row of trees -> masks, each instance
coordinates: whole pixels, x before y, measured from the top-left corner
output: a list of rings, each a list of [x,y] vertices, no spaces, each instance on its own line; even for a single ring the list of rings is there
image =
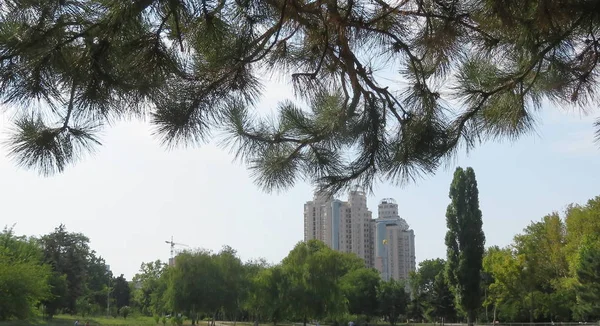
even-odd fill
[[[131,312],[158,317],[174,313],[181,313],[195,321],[203,318],[278,322],[284,320],[310,321],[315,319],[346,323],[349,314],[362,315],[367,320],[380,317],[394,323],[404,314],[409,300],[404,283],[395,281],[382,282],[377,271],[365,268],[362,260],[354,255],[334,251],[317,241],[300,242],[279,265],[272,266],[261,260],[243,262],[232,248],[225,246],[218,254],[203,250],[183,252],[177,256],[175,266],[170,267],[160,261],[142,264],[140,271],[129,283],[123,276],[114,277],[101,257],[89,248],[89,239],[81,234],[68,232],[62,224],[51,233],[38,238],[15,235],[12,228],[5,228],[0,235],[0,289],[4,295],[0,298],[0,320],[29,318],[39,313],[51,318],[58,313],[78,314],[83,316],[109,313],[115,317],[119,313],[125,317]]]
[[[168,267],[159,261],[143,264],[140,272],[132,279],[135,285],[133,306],[143,313],[158,315],[167,312],[183,313],[194,322],[202,318],[236,320],[267,321],[275,323],[286,319],[306,323],[312,320],[318,320],[345,324],[348,320],[348,314],[361,315],[367,321],[380,317],[394,323],[405,313],[409,297],[402,282],[393,281],[383,282],[376,270],[365,268],[363,261],[355,255],[334,251],[320,241],[299,242],[280,264],[272,266],[261,260],[242,262],[231,247],[224,247],[218,254],[202,250],[185,252],[177,256],[175,267]]]
[[[481,277],[475,279],[482,285],[473,298],[481,303],[475,311],[479,321],[494,322],[542,322],[595,321],[600,319],[600,196],[588,201],[586,205],[571,205],[563,216],[554,213],[544,217],[541,221],[533,222],[525,228],[523,233],[516,235],[512,244],[503,248],[495,246],[487,248],[483,257]],[[413,296],[408,311],[410,317],[419,320],[438,321],[443,318],[447,321],[460,320],[463,315],[448,281],[448,268],[453,263],[442,259],[421,261],[418,271],[410,277],[410,285]]]
[[[263,260],[242,261],[233,249],[226,246],[217,253],[204,250],[186,251],[177,256],[174,267],[158,261],[143,264],[130,283],[122,276],[114,278],[101,258],[89,247],[89,239],[81,234],[67,232],[63,224],[50,234],[37,238],[18,237],[8,228],[0,235],[0,290],[8,295],[0,298],[0,319],[29,317],[36,309],[49,317],[59,312],[84,315],[109,312],[126,316],[131,310],[158,318],[167,314],[181,314],[195,322],[200,319],[266,321],[276,324],[281,321],[308,322],[315,320],[335,324],[344,324],[350,319],[367,322],[383,320],[393,324],[402,319],[421,321],[495,322],[499,321],[586,321],[600,319],[600,197],[591,200],[584,206],[570,205],[564,218],[555,213],[529,225],[507,248],[485,247],[485,236],[482,230],[482,213],[479,207],[477,184],[473,169],[457,168],[450,189],[450,203],[447,210],[446,259],[425,260],[407,281],[383,281],[376,270],[367,268],[362,260],[353,254],[337,252],[318,241],[299,242],[279,264],[269,265]]]
[[[49,318],[58,313],[87,314],[107,312],[108,305],[112,305],[111,314],[116,314],[120,308],[127,315],[129,301],[130,291],[129,284],[123,276],[114,277],[101,257],[89,248],[89,240],[84,234],[67,232],[65,225],[60,225],[53,232],[38,238],[15,235],[12,228],[5,228],[0,234],[0,289],[3,294],[0,299],[0,321],[12,318],[25,319],[38,311]]]

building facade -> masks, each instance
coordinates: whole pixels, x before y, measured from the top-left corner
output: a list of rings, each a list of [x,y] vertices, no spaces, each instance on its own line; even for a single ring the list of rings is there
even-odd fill
[[[316,192],[312,201],[305,202],[304,209],[304,241],[316,239],[321,241],[334,250],[347,253],[353,253],[363,259],[367,267],[374,267],[373,255],[374,253],[372,219],[372,213],[368,210],[366,194],[358,188],[349,192],[348,201],[338,200]]]
[[[414,238],[414,233],[409,227],[405,220],[398,217],[398,206],[393,199],[383,199],[378,206],[378,218],[373,220],[372,213],[368,208],[366,192],[356,188],[349,192],[347,201],[342,201],[316,192],[312,201],[308,201],[304,206],[304,240],[320,240],[333,249],[340,252],[353,253],[364,260],[367,267],[376,268],[385,280],[394,279],[407,279],[409,274],[416,269]]]
[[[398,216],[398,206],[394,199],[389,198],[381,201],[378,206],[378,211],[379,215],[375,222],[375,233],[374,237],[375,247],[374,267],[379,271],[383,279],[387,280],[391,279],[400,280],[408,279],[411,272],[416,270],[415,241],[414,231],[410,229],[408,223],[403,219]]]

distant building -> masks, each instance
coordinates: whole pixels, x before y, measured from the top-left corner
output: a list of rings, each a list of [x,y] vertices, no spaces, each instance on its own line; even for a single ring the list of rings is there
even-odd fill
[[[378,207],[379,217],[375,221],[375,256],[374,263],[375,267],[381,274],[384,280],[394,279],[397,280],[407,280],[411,272],[416,270],[415,241],[414,231],[410,229],[408,223],[403,219],[398,216],[398,206],[394,199],[389,198],[381,201]]]
[[[367,207],[366,193],[357,188],[349,192],[348,201],[344,202],[316,192],[312,201],[308,201],[304,206],[304,241],[316,239],[321,241],[331,248],[338,251],[350,253],[354,253],[365,261],[366,266],[373,267],[373,241],[372,214]]]
[[[356,187],[348,195],[348,200],[344,202],[321,193],[315,193],[312,201],[306,202],[304,206],[304,241],[316,239],[321,241],[334,250],[342,252],[353,253],[364,260],[367,267],[376,268],[387,281],[391,278],[399,280],[408,278],[409,273],[416,269],[414,238],[414,232],[409,227],[405,220],[398,217],[398,206],[393,199],[383,199],[378,206],[378,219],[372,219],[372,213],[367,206],[367,198],[365,192]]]

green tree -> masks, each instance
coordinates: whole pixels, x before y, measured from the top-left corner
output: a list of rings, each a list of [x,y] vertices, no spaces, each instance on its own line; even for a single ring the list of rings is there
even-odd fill
[[[429,294],[432,292],[435,279],[439,272],[445,270],[445,260],[437,258],[439,259],[430,259],[422,261],[419,264],[418,270],[412,273],[409,277],[410,285],[412,293],[424,293]]]
[[[533,222],[525,228],[523,233],[515,236],[515,249],[524,259],[522,267],[523,271],[522,278],[524,282],[523,286],[527,300],[527,307],[529,314],[529,321],[533,322],[540,318],[545,318],[551,320],[558,320],[566,318],[564,309],[556,309],[562,306],[568,308],[572,305],[575,299],[563,301],[562,297],[569,296],[569,289],[565,287],[564,281],[569,277],[569,269],[568,260],[565,255],[566,227],[559,215],[555,213],[544,217],[538,222]]]
[[[89,240],[85,235],[78,233],[71,233],[67,232],[66,227],[62,224],[51,233],[43,236],[40,240],[44,255],[44,261],[52,266],[56,275],[53,281],[60,282],[60,276],[65,274],[66,284],[66,292],[63,296],[53,289],[53,300],[57,300],[60,304],[56,302],[48,302],[47,305],[56,309],[64,308],[65,312],[76,313],[76,303],[78,298],[86,292],[87,271],[90,254]],[[55,290],[65,290],[62,285]]]
[[[112,283],[113,286],[112,295],[115,299],[115,303],[118,310],[119,309],[125,306],[129,306],[130,302],[130,289],[129,284],[125,278],[123,274],[113,280]]]
[[[240,312],[244,296],[242,290],[243,290],[244,282],[243,277],[245,276],[243,264],[237,255],[237,252],[232,248],[228,246],[224,246],[220,252],[215,257],[215,262],[217,265],[222,279],[220,296],[221,302],[221,308],[229,315],[230,319],[236,321]]]
[[[488,288],[486,301],[482,303],[487,307],[491,305],[493,313],[493,322],[499,320],[506,321],[521,321],[523,309],[523,299],[526,295],[526,285],[523,280],[523,272],[524,257],[516,255],[511,248],[501,249],[495,246],[488,249],[483,261],[483,267],[484,271],[492,276],[493,280]]]
[[[51,274],[48,282],[51,290],[51,294],[46,299],[42,301],[44,308],[44,312],[47,318],[51,319],[58,311],[66,306],[67,299],[68,295],[68,286],[67,281],[66,274],[59,274],[59,272],[53,271]]]
[[[398,321],[401,315],[405,314],[407,311],[407,306],[409,297],[405,290],[405,285],[401,282],[392,279],[389,281],[381,281],[378,290],[378,304],[381,315],[384,316],[391,325],[395,325]]]
[[[445,261],[442,259],[433,259],[431,260],[425,260],[419,263],[419,267],[417,271],[411,273],[409,277],[409,281],[412,299],[408,309],[410,318],[417,320],[421,320],[425,318],[432,319],[433,315],[431,315],[433,307],[434,283],[437,275],[445,269]]]
[[[435,278],[432,288],[431,303],[431,309],[429,313],[433,316],[440,319],[444,322],[451,322],[456,319],[455,298],[450,288],[446,279],[446,274],[444,270],[441,270]]]
[[[203,312],[209,314],[214,321],[218,312],[224,305],[224,299],[227,295],[225,285],[224,276],[215,256],[207,251],[197,251],[180,253],[176,258],[176,262],[174,267],[170,267],[166,277],[168,283],[168,287],[165,294],[166,302],[166,306],[170,311],[192,315],[198,312]]]
[[[372,316],[376,316],[378,312],[378,304],[377,291],[381,279],[379,274],[380,273],[373,269],[361,268],[348,272],[343,278],[341,282],[344,295],[348,302],[348,313],[356,315],[364,315],[369,322]]]
[[[124,319],[126,319],[129,314],[130,314],[131,310],[129,306],[122,306],[119,310],[120,315],[123,316]]]
[[[482,215],[479,204],[477,183],[473,169],[469,167],[465,170],[457,167],[450,189],[449,196],[451,200],[446,213],[448,231],[445,240],[447,248],[447,268],[448,282],[454,290],[457,301],[460,307],[466,312],[469,325],[474,323],[477,310],[481,305],[480,287],[482,264],[484,251],[485,237],[482,228]]]
[[[422,322],[427,316],[428,302],[427,302],[425,294],[421,293],[422,294],[416,294],[412,296],[408,305],[407,310],[407,317],[416,322]]]
[[[386,1],[304,2],[293,0],[247,1],[185,0],[76,0],[72,1],[4,0],[0,16],[0,97],[17,112],[10,144],[11,154],[19,165],[36,168],[44,174],[61,171],[99,143],[94,134],[102,125],[126,117],[150,118],[158,138],[168,147],[210,140],[210,131],[225,127],[230,133],[224,143],[232,145],[255,173],[259,185],[269,190],[292,185],[300,176],[337,188],[357,183],[369,185],[380,176],[404,182],[423,172],[431,173],[460,146],[473,147],[479,139],[513,138],[532,130],[534,109],[547,99],[559,104],[583,105],[594,102],[598,70],[597,2],[586,0],[567,1],[455,1],[411,0],[392,5]],[[286,75],[301,102],[310,102],[307,112],[291,101],[280,104],[278,119],[257,120],[250,110],[263,91],[259,77],[269,72]],[[375,73],[381,62],[391,63],[406,86],[394,85]],[[453,80],[451,88],[440,81]],[[450,109],[447,103],[460,103]]]
[[[588,242],[581,250],[579,256],[579,262],[576,274],[578,283],[577,292],[577,315],[584,321],[596,321],[600,319],[600,242]]]
[[[270,297],[266,292],[269,290],[259,290],[264,283],[258,279],[258,276],[263,274],[264,271],[271,268],[270,264],[263,258],[246,261],[243,266],[241,280],[241,296],[239,306],[239,310],[240,320],[253,320],[257,321],[264,311],[262,310],[261,299],[265,298],[267,302]],[[267,316],[270,314],[264,314]]]
[[[91,304],[102,309],[106,309],[106,290],[113,277],[112,273],[108,268],[104,259],[98,255],[92,250],[87,261],[85,286],[86,284],[85,295]]]
[[[574,275],[579,263],[579,251],[584,241],[593,240],[600,240],[600,195],[586,202],[586,205],[571,205],[567,208],[565,216],[566,235],[565,236],[565,254],[569,264],[570,271]]]
[[[50,289],[48,281],[51,275],[51,270],[50,266],[41,263],[41,251],[35,240],[24,237],[15,236],[12,229],[5,228],[0,234],[0,320],[5,320],[13,318],[20,319],[25,319],[31,316],[35,306],[50,296]]]
[[[167,266],[159,260],[148,263],[142,263],[139,271],[132,279],[132,283],[139,284],[139,288],[135,289],[132,294],[134,304],[143,314],[150,315],[159,315],[161,312],[157,306],[153,306],[153,296],[157,296],[159,292],[158,288],[159,288],[161,280],[161,275],[164,273]]]
[[[289,281],[288,299],[291,315],[305,324],[312,319],[318,320],[327,316],[334,319],[342,316],[347,309],[341,287],[342,277],[352,270],[364,267],[364,262],[355,255],[340,253],[329,248],[322,242],[315,240],[298,243],[282,262],[282,267]]]
[[[281,266],[272,266],[274,267],[264,269],[258,272],[252,279],[253,282],[247,303],[247,307],[255,317],[255,321],[264,320],[271,322],[275,325],[287,316],[290,298],[287,295],[290,287],[289,280]]]

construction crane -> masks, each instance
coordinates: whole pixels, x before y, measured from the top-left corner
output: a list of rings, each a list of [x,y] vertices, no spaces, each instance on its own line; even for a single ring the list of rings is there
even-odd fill
[[[171,236],[171,240],[170,241],[166,241],[164,242],[170,245],[170,248],[171,260],[174,261],[174,248],[176,245],[179,246],[190,247],[187,245],[179,243],[175,243],[173,240],[173,236]]]

